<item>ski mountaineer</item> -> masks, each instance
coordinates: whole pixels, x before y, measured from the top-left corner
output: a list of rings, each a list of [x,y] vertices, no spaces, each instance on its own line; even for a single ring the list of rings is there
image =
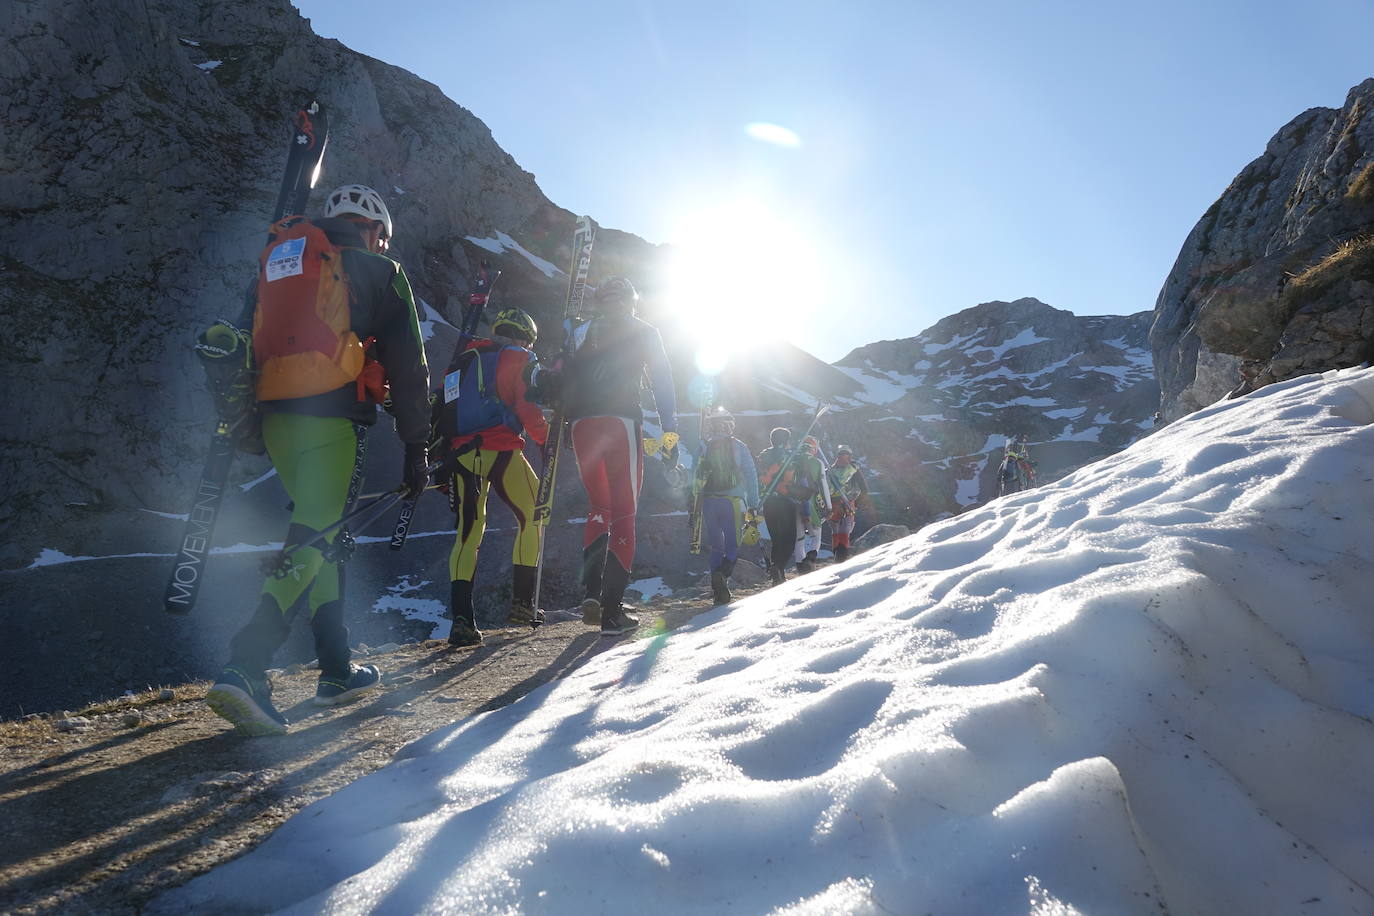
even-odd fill
[[[1027,434],[1019,433],[1015,437],[1009,438],[1005,447],[1004,458],[999,468],[999,495],[1017,492],[1036,486],[1035,463],[1029,455]]]
[[[785,571],[791,560],[796,543],[797,519],[797,504],[783,489],[781,479],[765,499],[761,508],[770,537],[770,559],[769,572],[774,586],[785,581]],[[773,428],[770,434],[771,445],[757,456],[760,484],[766,491],[779,475],[791,452],[791,433],[786,427]]]
[[[621,606],[635,553],[635,527],[645,451],[663,451],[663,460],[673,467],[679,453],[673,373],[657,329],[635,316],[638,295],[628,279],[613,276],[602,283],[593,297],[591,320],[572,331],[571,354],[561,372],[561,398],[571,426],[571,440],[580,478],[590,503],[584,534],[582,581],[585,597],[581,607],[584,623],[601,625],[602,635],[611,636],[634,630],[639,621]],[[641,379],[647,377],[662,431],[662,439],[641,441],[643,413],[640,404]]]
[[[241,327],[252,327],[258,403],[267,453],[294,506],[285,544],[297,545],[339,520],[347,509],[353,480],[361,480],[366,428],[374,423],[388,383],[396,431],[404,445],[403,485],[407,496],[419,496],[428,482],[426,446],[429,432],[428,370],[410,284],[400,263],[384,255],[394,232],[391,216],[378,193],[365,186],[347,185],[328,194],[322,220],[295,216],[279,221],[260,260],[259,278],[250,288]],[[248,735],[284,734],[288,721],[273,706],[265,669],[288,635],[293,605],[306,593],[320,670],[315,703],[329,706],[349,701],[381,682],[378,667],[352,665],[348,630],[343,621],[344,578],[334,533],[325,538],[326,548],[302,547],[263,585],[257,610],[230,642],[229,660],[205,698],[212,710]]]
[[[843,444],[837,446],[835,460],[831,470],[840,489],[839,497],[833,500],[834,507],[830,517],[832,528],[832,546],[835,562],[844,562],[849,558],[850,538],[855,527],[859,498],[867,495],[868,489],[864,475],[854,460],[851,448]]]
[[[814,436],[806,436],[801,450],[783,476],[783,485],[787,485],[787,491],[796,495],[798,528],[794,558],[798,575],[814,571],[821,542],[823,520],[832,512],[828,482],[825,477],[824,466],[818,456],[819,442]]]
[[[709,558],[713,602],[716,606],[727,604],[733,599],[728,587],[728,582],[738,558],[740,529],[746,508],[751,514],[756,511],[759,500],[758,478],[752,457],[746,444],[734,436],[735,422],[733,416],[722,408],[717,408],[705,421],[707,437],[698,452],[693,485],[701,496],[702,526],[710,549]]]
[[[458,646],[482,645],[482,635],[476,626],[473,602],[473,583],[478,553],[485,532],[487,491],[493,488],[515,516],[518,531],[512,548],[513,588],[509,622],[514,625],[534,625],[540,617],[532,605],[538,552],[538,531],[532,522],[538,479],[523,452],[525,432],[542,447],[549,429],[541,409],[528,399],[527,380],[537,364],[532,349],[538,333],[534,319],[521,309],[511,308],[498,312],[491,324],[492,338],[475,338],[453,356],[448,372],[460,372],[454,431],[438,474],[442,488],[448,489],[457,531],[449,561],[450,601],[454,624],[448,642]]]

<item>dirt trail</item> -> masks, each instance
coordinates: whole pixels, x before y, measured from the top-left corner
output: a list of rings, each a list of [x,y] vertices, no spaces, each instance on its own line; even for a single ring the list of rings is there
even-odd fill
[[[412,644],[367,659],[383,668],[385,689],[340,708],[318,708],[312,702],[318,672],[293,668],[274,676],[274,698],[293,724],[286,737],[248,739],[237,736],[203,704],[207,681],[102,703],[68,715],[0,723],[0,825],[0,912],[24,914],[82,913],[135,914],[152,897],[252,848],[300,808],[385,765],[404,744],[470,715],[504,706],[625,640],[600,639],[599,631],[569,620],[550,623],[532,633],[527,629],[487,631],[487,645],[477,649],[452,649],[438,640]],[[708,608],[702,599],[660,599],[642,610],[641,639],[677,626]]]

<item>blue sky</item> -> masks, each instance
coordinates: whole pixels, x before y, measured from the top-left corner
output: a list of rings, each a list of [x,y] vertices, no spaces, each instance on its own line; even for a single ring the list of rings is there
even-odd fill
[[[1372,0],[1084,2],[813,2],[809,0],[675,3],[614,0],[582,4],[537,0],[477,4],[420,0],[383,4],[336,0],[293,0],[319,34],[419,74],[487,123],[496,139],[560,206],[682,251],[681,307],[710,318],[748,318],[745,332],[778,333],[828,361],[871,341],[912,336],[952,313],[985,301],[1030,296],[1078,314],[1126,314],[1151,308],[1188,230],[1277,130],[1308,107],[1341,107],[1348,89],[1374,74]],[[756,139],[745,128],[770,123],[795,133],[799,146]]]

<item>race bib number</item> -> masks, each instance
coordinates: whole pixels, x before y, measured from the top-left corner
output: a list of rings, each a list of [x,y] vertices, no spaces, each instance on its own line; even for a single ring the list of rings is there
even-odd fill
[[[458,398],[459,394],[459,387],[460,371],[453,371],[445,376],[444,383],[444,404],[450,403]]]
[[[286,240],[273,248],[265,264],[265,276],[268,283],[281,279],[302,274],[303,270],[302,263],[306,242],[304,238]]]

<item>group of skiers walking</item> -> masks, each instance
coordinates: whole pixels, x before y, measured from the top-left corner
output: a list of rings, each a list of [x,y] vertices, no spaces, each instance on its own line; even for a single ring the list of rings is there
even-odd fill
[[[536,598],[541,540],[534,513],[540,478],[524,455],[527,437],[542,447],[563,430],[551,428],[540,406],[558,402],[588,502],[582,552],[582,620],[612,636],[633,630],[639,622],[623,605],[635,554],[635,525],[647,456],[659,455],[669,467],[680,467],[674,379],[659,332],[634,314],[638,297],[630,281],[612,277],[597,286],[585,321],[568,321],[562,357],[550,367],[540,366],[532,350],[540,332],[530,315],[513,307],[492,316],[489,336],[460,339],[440,391],[433,391],[414,296],[402,265],[386,255],[394,229],[389,210],[375,189],[350,184],[328,194],[322,218],[295,217],[276,223],[246,298],[240,328],[251,329],[256,407],[266,451],[293,505],[286,549],[262,588],[255,612],[230,642],[229,659],[206,697],[211,709],[247,734],[282,734],[288,723],[272,703],[266,669],[287,636],[298,601],[308,612],[320,667],[315,703],[342,704],[381,684],[377,666],[353,664],[343,615],[344,567],[351,540],[338,523],[356,501],[365,458],[366,432],[384,406],[404,447],[401,494],[416,501],[433,480],[449,497],[457,534],[449,557],[451,645],[481,645],[473,601],[478,551],[485,531],[487,495],[494,490],[514,514],[517,530],[512,549],[512,624],[541,624]],[[790,564],[805,573],[817,562],[822,523],[831,520],[835,558],[844,560],[854,522],[854,498],[867,488],[848,448],[839,447],[833,468],[825,466],[814,437],[791,449],[788,429],[777,429],[756,464],[727,411],[718,408],[703,417],[703,435],[692,481],[717,604],[731,600],[728,584],[742,544],[758,541],[760,519],[771,533],[771,580],[781,583]],[[641,387],[649,388],[658,417],[659,435],[644,439]]]

